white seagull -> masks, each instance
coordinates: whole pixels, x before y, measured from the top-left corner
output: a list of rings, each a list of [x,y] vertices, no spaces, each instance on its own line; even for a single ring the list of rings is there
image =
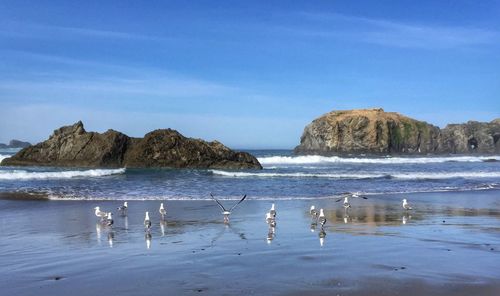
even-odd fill
[[[107,212],[100,211],[100,207],[98,206],[94,208],[95,212],[95,215],[98,217],[102,220],[104,220],[105,216],[106,218],[108,214]]]
[[[320,223],[322,227],[325,225],[326,221],[327,221],[322,208],[320,210],[319,218],[318,222]]]
[[[269,224],[270,227],[274,227],[276,226],[276,222],[275,217],[274,219],[270,212],[269,212],[267,213],[266,214],[266,223]]]
[[[117,208],[120,212],[125,213],[128,208],[128,202],[126,201],[122,204],[124,205],[122,205]]]
[[[314,205],[311,205],[310,210],[310,214],[313,219],[317,219],[318,215],[318,211],[316,210]]]
[[[270,213],[273,218],[277,217],[276,216],[275,204],[273,203],[272,202],[271,208],[269,213]]]
[[[365,196],[360,195],[357,193],[351,193],[347,192],[341,195],[344,195],[344,198],[342,198],[342,197],[336,200],[337,203],[343,199],[344,200],[343,205],[345,209],[347,209],[351,207],[351,205],[349,202],[349,198],[358,198],[369,199]]]
[[[166,209],[164,207],[163,203],[160,204],[159,212],[161,216],[161,219],[164,220],[166,213]]]
[[[412,208],[408,202],[407,203],[407,199],[403,199],[402,202],[402,207],[406,210],[412,210]]]
[[[149,212],[146,211],[145,216],[144,224],[145,228],[145,231],[149,231],[151,228],[151,224],[152,226],[149,216]]]
[[[242,202],[244,201],[247,195],[244,195],[241,199],[240,201],[239,201],[235,204],[228,210],[210,193],[210,195],[217,203],[222,210],[222,213],[224,217],[224,223],[229,223],[229,217],[233,209]]]
[[[111,227],[112,226],[114,222],[112,217],[112,213],[110,212],[107,214],[106,225]]]

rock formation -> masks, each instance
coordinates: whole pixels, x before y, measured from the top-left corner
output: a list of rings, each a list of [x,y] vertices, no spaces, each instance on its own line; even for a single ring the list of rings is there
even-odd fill
[[[459,154],[474,153],[500,153],[500,120],[497,119],[489,123],[483,123],[470,121],[465,124],[452,124],[442,129],[422,121],[416,120],[394,112],[386,112],[382,109],[362,109],[358,110],[333,111],[318,118],[305,127],[301,140],[300,145],[295,148],[295,152],[299,154],[359,154],[363,153],[370,154],[402,154],[455,153]]]
[[[256,158],[247,153],[233,151],[217,141],[207,142],[197,139],[186,138],[176,131],[171,129],[157,130],[146,134],[144,138],[132,138],[122,133],[110,129],[104,133],[86,132],[81,121],[73,125],[62,127],[54,131],[48,140],[23,149],[13,156],[2,161],[1,165],[22,165],[87,167],[133,167],[137,168],[152,167],[191,168],[220,168],[231,169],[262,168]]]
[[[27,147],[31,145],[29,142],[25,142],[13,139],[13,140],[10,141],[9,144],[6,144],[0,143],[0,148],[23,148]]]

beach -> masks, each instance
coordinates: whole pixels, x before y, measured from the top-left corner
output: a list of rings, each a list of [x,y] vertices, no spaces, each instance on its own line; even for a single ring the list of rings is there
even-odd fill
[[[477,191],[372,195],[367,199],[351,199],[352,207],[346,216],[341,203],[335,199],[277,200],[277,224],[272,240],[268,240],[269,230],[264,218],[272,200],[253,200],[251,196],[235,210],[228,226],[223,223],[219,207],[212,200],[166,200],[167,213],[166,222],[161,224],[158,211],[159,201],[130,201],[127,216],[120,216],[116,209],[123,202],[119,200],[18,200],[14,198],[0,200],[0,261],[0,285],[4,295],[94,295],[98,294],[125,295],[358,295],[498,295],[500,291],[500,270],[498,266],[500,251],[500,190],[481,190]],[[321,245],[319,226],[312,230],[309,208],[312,204],[325,210],[327,222],[324,228],[325,236]],[[92,211],[95,206],[114,213],[114,224],[112,228],[100,224]],[[146,236],[143,225],[145,211],[149,211],[153,222],[150,239]],[[401,198],[408,198],[414,209],[407,213],[401,206]],[[229,206],[235,201],[225,201]]]

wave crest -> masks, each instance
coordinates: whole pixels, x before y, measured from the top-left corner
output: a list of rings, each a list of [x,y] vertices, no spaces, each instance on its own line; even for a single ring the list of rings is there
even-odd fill
[[[216,170],[211,170],[212,174],[228,177],[250,177],[273,178],[277,177],[294,178],[319,178],[342,179],[369,179],[388,178],[406,180],[442,179],[463,178],[467,179],[490,178],[500,178],[500,172],[444,172],[434,173],[428,172],[396,173],[388,174],[382,173],[360,174],[347,174],[341,173],[337,174],[333,173],[270,173],[236,172]]]
[[[281,156],[261,157],[257,160],[263,165],[281,165],[286,164],[290,165],[313,164],[344,163],[376,164],[414,164],[433,163],[456,162],[473,162],[496,161],[500,161],[500,156],[461,156],[439,157],[398,157],[376,158],[351,158],[335,156],[328,157],[317,155],[309,155],[305,156]]]
[[[66,179],[82,177],[97,177],[121,174],[125,173],[126,169],[124,167],[119,169],[98,169],[84,170],[66,171],[44,172],[32,172],[24,170],[12,170],[0,171],[0,180],[18,180],[41,179]]]

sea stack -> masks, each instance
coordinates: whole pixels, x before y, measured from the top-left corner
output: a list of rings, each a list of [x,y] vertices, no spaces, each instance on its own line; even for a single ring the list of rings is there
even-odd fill
[[[375,109],[366,109],[333,111],[314,120],[305,127],[300,143],[295,149],[295,153],[300,154],[340,155],[351,154],[465,154],[474,153],[491,154],[500,152],[500,119],[487,123],[471,121],[464,124],[451,124],[442,129],[426,122],[413,119],[395,112],[386,112],[381,108]]]
[[[118,167],[141,168],[154,167],[177,168],[210,168],[233,169],[262,169],[257,159],[248,153],[242,152],[236,152],[216,141],[210,142],[185,137],[175,130],[169,129],[160,129],[146,134],[144,138],[133,138],[114,130],[109,130],[103,133],[89,132],[85,131],[83,123],[80,121],[72,125],[59,128],[45,141],[23,149],[13,156],[2,161],[1,165],[28,166],[34,165],[39,166],[88,167]]]

